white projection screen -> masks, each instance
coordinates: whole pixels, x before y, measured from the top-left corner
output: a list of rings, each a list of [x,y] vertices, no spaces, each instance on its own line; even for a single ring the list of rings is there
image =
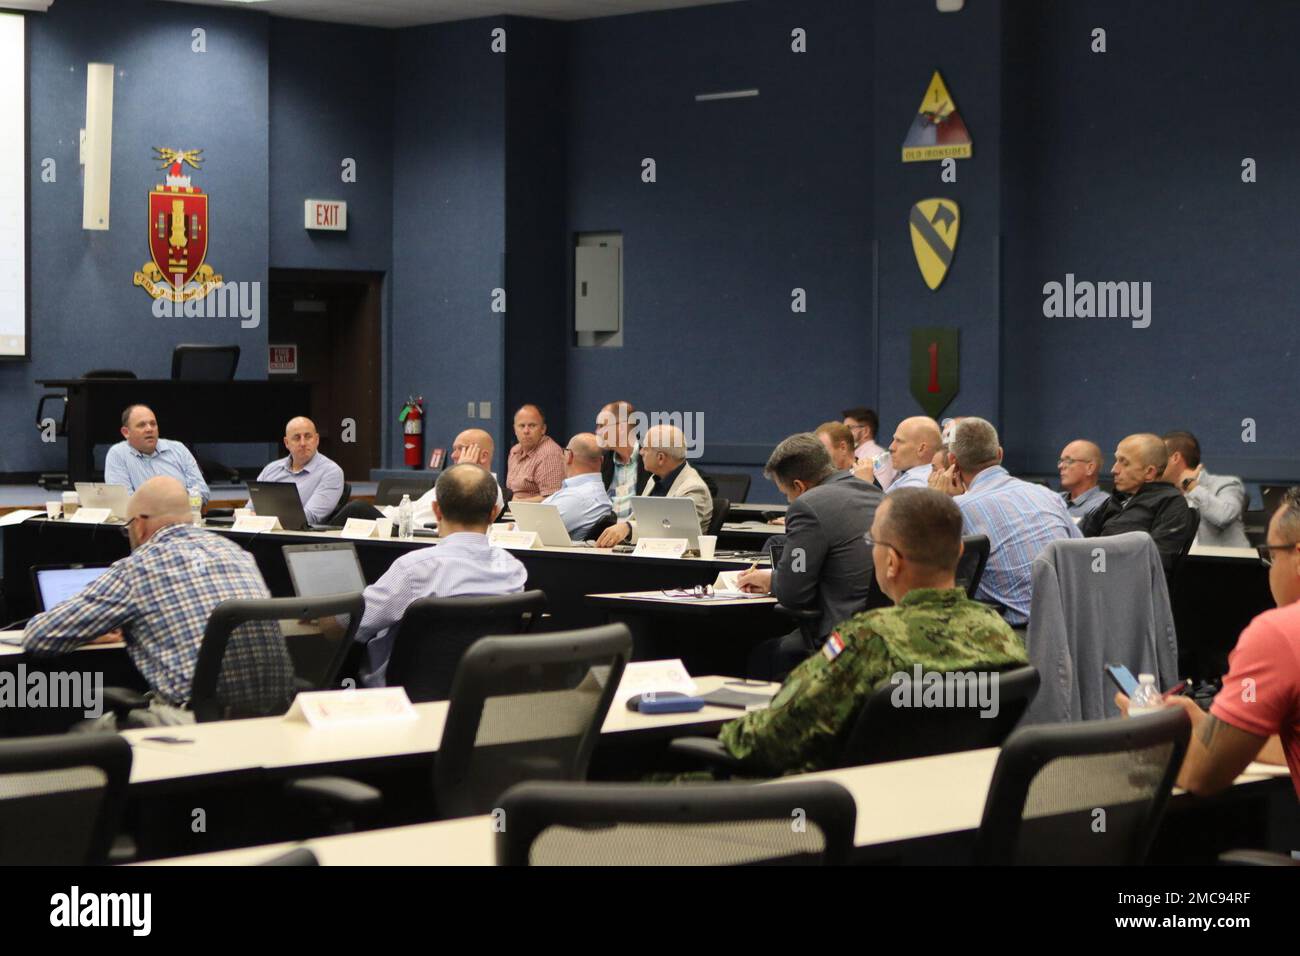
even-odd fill
[[[0,13],[0,359],[28,357],[28,315],[27,162],[25,17],[20,14]]]

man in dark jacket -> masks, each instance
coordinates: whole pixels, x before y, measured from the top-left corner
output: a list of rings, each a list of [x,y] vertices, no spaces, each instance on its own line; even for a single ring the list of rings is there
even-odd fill
[[[630,498],[641,493],[651,475],[646,470],[640,454],[640,440],[636,410],[628,401],[618,400],[608,404],[601,409],[596,420],[597,441],[603,452],[601,471],[602,481],[613,504],[616,520],[626,520],[631,516]]]
[[[1085,537],[1116,535],[1133,531],[1145,531],[1154,539],[1167,575],[1171,571],[1173,564],[1196,533],[1197,517],[1189,508],[1181,491],[1162,478],[1167,466],[1168,451],[1159,435],[1145,433],[1128,436],[1117,445],[1113,468],[1114,492],[1107,501],[1082,521],[1080,528]]]

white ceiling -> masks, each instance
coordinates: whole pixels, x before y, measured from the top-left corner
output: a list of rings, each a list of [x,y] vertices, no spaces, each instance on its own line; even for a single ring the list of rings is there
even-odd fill
[[[396,28],[501,15],[512,15],[561,20],[575,20],[623,14],[683,8],[738,0],[266,0],[250,3],[227,0],[169,0],[169,2],[189,3],[229,8],[258,10],[278,16],[380,27]]]

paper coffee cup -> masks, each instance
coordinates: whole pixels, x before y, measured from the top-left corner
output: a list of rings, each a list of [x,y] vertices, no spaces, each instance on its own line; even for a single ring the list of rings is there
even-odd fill
[[[712,559],[714,558],[717,541],[717,536],[711,535],[700,535],[698,537],[700,556],[703,559]]]
[[[46,502],[47,516],[50,520],[59,519],[62,515],[62,500],[50,500]]]
[[[75,492],[64,492],[62,495],[62,509],[64,516],[69,518],[75,514],[79,507],[79,495]]]
[[[391,518],[377,518],[375,522],[377,537],[384,539],[390,538],[392,534],[393,522]]]

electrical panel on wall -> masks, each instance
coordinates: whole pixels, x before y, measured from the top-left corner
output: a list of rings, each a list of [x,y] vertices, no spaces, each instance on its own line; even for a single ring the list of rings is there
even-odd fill
[[[581,347],[606,347],[621,346],[623,338],[623,265],[621,233],[591,233],[576,235],[574,254],[574,327],[576,344]]]

